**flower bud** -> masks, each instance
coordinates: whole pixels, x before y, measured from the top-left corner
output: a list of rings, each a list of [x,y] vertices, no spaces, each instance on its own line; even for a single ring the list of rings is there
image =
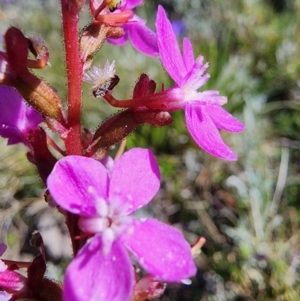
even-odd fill
[[[111,146],[119,142],[126,137],[131,133],[139,126],[146,123],[155,126],[162,126],[169,125],[172,121],[172,117],[168,112],[164,112],[156,110],[150,111],[146,109],[144,110],[132,110],[128,109],[119,113],[118,113],[109,119],[104,122],[97,130],[93,138],[93,142],[87,149],[87,154],[91,155],[95,153],[98,149],[102,148],[106,148]]]
[[[85,28],[84,28],[81,34],[80,41],[80,53],[81,59],[84,63],[83,71],[88,69],[91,66],[93,57],[103,44],[106,38],[109,27],[103,24],[93,23],[92,23]]]
[[[146,123],[151,125],[160,127],[169,125],[171,124],[173,120],[169,112],[156,110],[153,110],[149,111],[134,111],[133,115],[137,123]]]
[[[44,116],[55,119],[64,125],[64,116],[60,99],[53,89],[39,78],[29,72],[27,68],[28,56],[28,41],[20,30],[14,27],[10,27],[5,34],[5,39],[7,54],[7,59],[6,61],[0,58],[0,63],[1,69],[5,68],[4,73],[11,73],[10,70],[14,71],[14,76],[9,77],[6,83],[14,87],[15,87],[27,102]],[[0,74],[0,80],[1,78],[1,72]]]

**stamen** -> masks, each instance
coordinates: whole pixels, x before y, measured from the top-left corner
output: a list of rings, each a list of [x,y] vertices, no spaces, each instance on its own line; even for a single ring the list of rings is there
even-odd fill
[[[114,232],[111,228],[107,228],[103,233],[102,236],[103,248],[103,252],[104,254],[108,254],[110,251],[113,243],[116,237],[116,236]]]
[[[95,201],[95,205],[97,213],[100,217],[107,217],[109,212],[109,210],[107,202],[102,198],[98,196],[96,192],[94,187],[90,186],[88,188],[88,193],[92,195],[94,197]]]

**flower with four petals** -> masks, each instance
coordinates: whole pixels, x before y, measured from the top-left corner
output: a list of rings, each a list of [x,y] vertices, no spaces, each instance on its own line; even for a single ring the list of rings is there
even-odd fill
[[[195,275],[196,269],[189,245],[179,231],[152,218],[139,219],[129,215],[149,203],[158,191],[160,184],[160,176],[159,169],[154,156],[150,151],[145,149],[136,148],[127,152],[116,161],[111,171],[107,171],[101,163],[93,159],[80,156],[68,156],[58,161],[48,179],[47,184],[49,190],[56,203],[64,209],[79,216],[79,227],[85,233],[93,235],[81,249],[67,269],[64,282],[64,299],[70,301],[80,300],[117,301],[126,301],[131,299],[135,280],[134,271],[128,251],[136,258],[140,265],[150,274],[162,281],[171,282],[179,282]]]

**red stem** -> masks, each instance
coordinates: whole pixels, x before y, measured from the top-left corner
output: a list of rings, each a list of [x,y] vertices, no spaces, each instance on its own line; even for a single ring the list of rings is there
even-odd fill
[[[68,82],[68,122],[69,130],[67,136],[64,141],[66,149],[68,155],[82,155],[81,134],[81,127],[80,123],[81,111],[82,77],[83,63],[80,58],[79,45],[78,25],[79,17],[77,13],[71,11],[67,0],[61,0],[63,23],[63,31],[65,46],[66,69]],[[80,230],[78,226],[78,216],[68,212],[67,217],[67,225],[70,233],[74,255],[75,256],[79,250],[80,246],[80,241],[75,239],[76,236],[80,235]]]
[[[81,104],[82,82],[82,69],[83,63],[80,58],[79,45],[78,24],[79,18],[78,14],[71,11],[67,0],[61,0],[63,23],[63,30],[65,46],[66,65],[68,84],[68,124],[70,129],[66,138],[65,141],[66,148],[68,155],[82,155],[81,136],[80,120],[81,114]]]

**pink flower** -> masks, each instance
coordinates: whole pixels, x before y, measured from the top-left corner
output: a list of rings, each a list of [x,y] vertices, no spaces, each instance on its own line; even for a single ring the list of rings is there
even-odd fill
[[[149,203],[159,189],[160,183],[159,168],[152,153],[145,149],[136,148],[127,152],[117,160],[109,173],[103,165],[94,159],[78,156],[69,156],[62,159],[56,164],[48,179],[48,188],[56,203],[66,210],[80,216],[79,226],[84,233],[96,234],[90,238],[71,263],[66,272],[64,287],[64,299],[70,301],[80,300],[117,301],[126,301],[131,299],[135,280],[133,267],[126,248],[133,254],[143,268],[150,274],[163,281],[178,282],[195,275],[196,268],[192,258],[190,247],[180,232],[171,227],[151,218],[140,219],[130,216],[130,214]]]
[[[144,54],[151,56],[158,56],[157,39],[155,33],[146,26],[146,21],[140,18],[134,14],[132,10],[143,2],[145,0],[123,0],[121,5],[114,13],[118,13],[123,11],[132,11],[133,16],[133,17],[128,20],[128,22],[121,26],[125,33],[123,37],[118,39],[107,39],[111,43],[120,46],[125,44],[129,39],[133,46],[139,51]]]
[[[202,92],[196,91],[206,83],[209,77],[205,72],[208,67],[201,55],[195,60],[191,43],[188,38],[184,38],[183,43],[183,55],[180,51],[175,34],[163,8],[159,5],[156,22],[157,39],[160,58],[164,67],[176,84],[171,90],[176,90],[180,89],[182,93],[182,100],[171,103],[167,100],[160,103],[169,108],[169,110],[184,109],[187,128],[192,136],[199,146],[212,155],[228,160],[236,160],[237,156],[232,151],[223,141],[217,128],[231,132],[240,132],[244,130],[244,125],[223,109],[221,106],[227,102],[227,98],[219,95],[219,91],[209,90]]]
[[[12,293],[17,293],[26,288],[26,278],[13,270],[10,270],[4,262],[0,259],[0,291],[1,289],[0,296],[0,301],[9,300],[11,299],[12,295]],[[1,243],[0,244],[0,256],[2,256],[6,249],[7,248],[5,244]],[[6,290],[11,293],[8,293],[4,290]]]
[[[28,146],[30,149],[30,145],[27,138],[29,131],[37,128],[38,124],[42,122],[43,120],[40,114],[36,110],[31,107],[27,106],[24,100],[18,92],[13,88],[6,86],[0,86],[0,136],[8,139],[8,145],[16,144],[21,142]]]

